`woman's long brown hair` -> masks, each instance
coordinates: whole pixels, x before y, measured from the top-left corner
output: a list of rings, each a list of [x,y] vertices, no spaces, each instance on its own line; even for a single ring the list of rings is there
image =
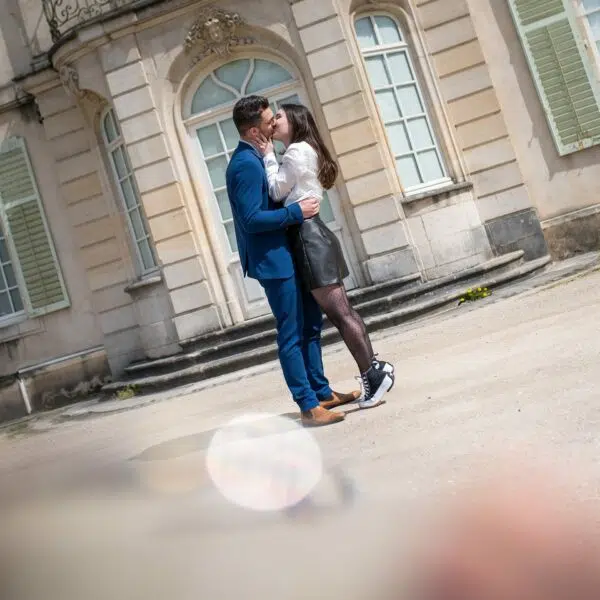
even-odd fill
[[[281,108],[285,113],[292,132],[290,143],[306,142],[316,151],[318,158],[318,177],[319,181],[325,190],[330,189],[334,184],[338,174],[338,167],[335,161],[334,161],[319,132],[312,114],[305,106],[297,104],[282,104]]]

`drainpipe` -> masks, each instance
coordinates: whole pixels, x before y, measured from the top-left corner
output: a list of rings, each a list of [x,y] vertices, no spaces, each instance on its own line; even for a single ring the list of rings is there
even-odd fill
[[[32,408],[31,403],[27,389],[25,383],[20,374],[17,374],[17,380],[20,392],[28,415],[32,414]]]

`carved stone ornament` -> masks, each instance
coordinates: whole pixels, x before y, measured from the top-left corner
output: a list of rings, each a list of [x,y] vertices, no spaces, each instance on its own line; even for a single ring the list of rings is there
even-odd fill
[[[75,98],[81,98],[84,96],[84,92],[79,88],[79,76],[77,70],[70,64],[66,64],[61,66],[59,71],[59,75],[61,82],[68,93]]]
[[[79,100],[87,100],[94,104],[103,104],[103,99],[97,94],[90,90],[81,90],[79,83],[79,76],[76,68],[68,63],[60,67],[59,74],[61,82],[69,95]]]
[[[247,37],[240,37],[236,35],[238,28],[245,23],[237,13],[231,13],[215,8],[208,8],[202,11],[187,35],[185,41],[185,48],[188,53],[194,53],[193,64],[212,54],[224,57],[230,53],[232,47],[254,43],[254,39]]]

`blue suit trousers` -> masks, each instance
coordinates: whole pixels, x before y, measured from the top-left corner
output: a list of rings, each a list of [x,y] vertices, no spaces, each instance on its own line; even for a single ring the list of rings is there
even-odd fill
[[[279,357],[284,377],[295,401],[299,406],[301,411],[307,411],[317,406],[320,401],[329,399],[333,394],[324,372],[321,347],[321,335],[323,318],[321,310],[310,292],[305,291],[296,276],[285,279],[276,279],[260,280],[277,323],[277,342],[279,350]]]

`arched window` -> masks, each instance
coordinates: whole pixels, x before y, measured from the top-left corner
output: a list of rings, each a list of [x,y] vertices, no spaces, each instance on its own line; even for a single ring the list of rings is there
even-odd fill
[[[268,97],[274,112],[284,103],[302,103],[300,85],[296,78],[287,70],[274,62],[258,58],[242,58],[222,65],[205,77],[193,94],[189,108],[187,122],[198,139],[208,177],[208,182],[215,197],[220,219],[225,231],[230,252],[237,253],[237,247],[233,219],[226,189],[225,176],[228,163],[232,154],[239,142],[239,136],[231,115],[233,106],[238,99],[249,94],[263,95]],[[321,209],[321,217],[327,221],[333,221],[334,217],[328,199],[324,198]],[[280,152],[284,149],[280,146],[276,149]]]
[[[135,254],[138,273],[143,276],[157,269],[157,262],[152,242],[128,155],[116,116],[113,109],[108,109],[104,115],[101,122],[102,137],[111,167],[112,174],[120,197],[127,222]]]
[[[409,54],[407,43],[399,26],[395,20],[385,15],[370,15],[358,18],[355,22],[357,40],[363,56],[370,81],[396,163],[396,167],[404,190],[409,192],[428,187],[433,187],[449,180],[446,170],[412,61]]]
[[[196,90],[192,100],[191,113],[196,114],[212,109],[220,105],[232,103],[244,96],[259,93],[266,95],[267,91],[293,81],[294,77],[285,69],[279,65],[268,60],[249,58],[251,59],[239,59],[221,66],[207,76]]]

